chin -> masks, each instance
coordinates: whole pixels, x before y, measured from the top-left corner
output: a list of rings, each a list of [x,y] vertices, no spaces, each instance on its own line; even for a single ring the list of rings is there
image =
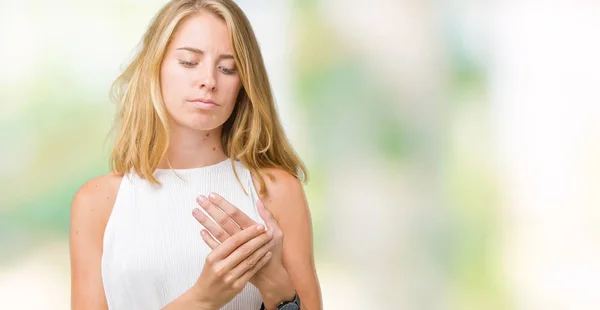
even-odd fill
[[[196,125],[194,126],[187,127],[192,130],[197,131],[203,132],[212,131],[220,126],[199,125]]]
[[[202,118],[196,117],[181,122],[177,122],[182,126],[195,131],[211,131],[223,125],[224,121],[222,123],[219,119],[215,119],[214,117],[207,116]]]
[[[227,118],[223,115],[218,115],[218,113],[179,113],[173,116],[172,118],[176,124],[176,126],[191,130],[198,131],[211,131],[221,126],[226,122]]]

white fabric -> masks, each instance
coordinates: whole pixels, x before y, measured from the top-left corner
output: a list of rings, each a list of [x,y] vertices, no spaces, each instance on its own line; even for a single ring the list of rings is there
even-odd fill
[[[187,291],[198,279],[210,249],[201,238],[200,232],[203,226],[192,216],[192,210],[199,206],[196,202],[196,197],[201,194],[207,195],[212,192],[218,193],[258,223],[265,223],[260,217],[256,208],[257,195],[248,169],[239,161],[234,161],[241,184],[235,176],[231,163],[229,159],[214,165],[190,169],[158,169],[153,173],[163,186],[152,185],[134,173],[129,173],[124,176],[110,217],[104,233],[102,263],[102,278],[109,309],[113,310],[160,309]],[[241,293],[223,308],[227,310],[242,309],[259,309],[262,301],[258,290],[249,282]]]

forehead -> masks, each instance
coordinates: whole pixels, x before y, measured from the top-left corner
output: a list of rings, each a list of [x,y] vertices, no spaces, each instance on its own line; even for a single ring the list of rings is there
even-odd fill
[[[213,51],[221,53],[225,52],[230,53],[233,51],[231,40],[230,32],[225,21],[212,13],[204,11],[193,15],[183,20],[179,25],[172,38],[169,49],[175,49],[184,46],[192,47],[207,51]]]

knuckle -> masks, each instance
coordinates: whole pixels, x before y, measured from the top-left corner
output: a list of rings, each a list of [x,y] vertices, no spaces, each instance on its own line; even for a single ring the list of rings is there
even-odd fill
[[[267,264],[269,260],[268,259],[266,256],[262,258],[259,262],[254,268],[257,270],[261,268]]]
[[[225,272],[224,268],[220,266],[217,266],[213,265],[212,270],[213,274],[215,275],[219,278],[223,278],[225,276],[224,272]]]
[[[238,216],[239,214],[239,210],[236,208],[233,209],[226,212],[226,213],[230,218],[234,218]]]
[[[218,230],[214,235],[216,238],[222,240],[224,237],[225,239],[225,234],[223,230]]]
[[[223,227],[224,226],[228,223],[228,219],[224,217],[222,217],[218,219],[217,222],[219,225]]]
[[[240,249],[242,250],[241,251],[242,255],[247,256],[251,254],[252,252],[250,248],[248,247],[244,247]]]
[[[223,278],[223,282],[227,285],[233,285],[231,284],[235,283],[235,281],[234,277],[232,275],[228,275]]]
[[[210,253],[211,254],[208,254],[205,260],[205,264],[210,266],[214,264],[215,263],[215,259],[214,254]]]
[[[246,261],[247,267],[250,268],[254,267],[258,262],[259,258],[257,257],[255,258],[251,258]]]

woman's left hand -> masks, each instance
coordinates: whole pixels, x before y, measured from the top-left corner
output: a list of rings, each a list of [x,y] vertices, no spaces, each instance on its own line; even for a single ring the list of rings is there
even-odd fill
[[[275,243],[271,250],[272,256],[268,263],[264,266],[248,281],[253,284],[260,292],[266,307],[270,309],[276,306],[281,301],[293,300],[295,296],[295,290],[288,274],[284,267],[282,258],[283,238],[283,233],[274,217],[264,206],[259,199],[257,205],[260,216],[264,221],[268,229],[272,232]],[[213,237],[205,238],[204,240],[212,250],[228,238],[243,229],[253,226],[257,223],[222,197],[212,192],[208,197],[202,195],[197,198],[197,203],[215,220],[213,221],[204,214],[198,209],[194,209],[193,213],[195,218],[200,222]]]

